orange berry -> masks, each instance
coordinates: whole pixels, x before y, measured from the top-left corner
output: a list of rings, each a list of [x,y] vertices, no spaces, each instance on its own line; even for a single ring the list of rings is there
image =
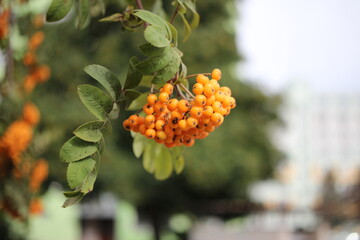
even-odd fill
[[[219,83],[217,83],[219,82],[213,79],[212,79],[208,82],[214,86],[215,92],[219,91],[220,87]]]
[[[167,92],[163,92],[161,93],[160,93],[159,97],[159,101],[163,103],[165,103],[169,101],[169,94]]]
[[[191,116],[198,118],[201,117],[201,116],[203,112],[203,108],[195,106],[191,108],[190,111]]]
[[[223,91],[227,96],[231,96],[232,93],[230,88],[225,86],[221,87],[220,87],[219,91]]]
[[[188,119],[187,117],[187,125],[189,128],[193,128],[196,127],[197,123],[198,125],[198,121],[197,119],[193,117],[189,117]]]
[[[188,139],[184,139],[184,145],[190,147],[194,145],[195,141],[193,138],[186,138]]]
[[[203,116],[210,117],[212,116],[213,112],[214,112],[212,107],[210,106],[206,106],[203,110]]]
[[[180,112],[186,112],[188,111],[190,106],[189,102],[183,99],[179,101],[177,107]]]
[[[154,111],[158,113],[160,112],[160,113],[164,112],[167,108],[165,104],[159,101],[157,102],[153,105]]]
[[[220,113],[216,112],[211,116],[211,121],[215,124],[219,124],[219,123],[221,124],[223,122],[224,118]]]
[[[155,128],[158,130],[162,130],[165,125],[165,121],[163,120],[157,120],[155,123]]]
[[[229,96],[225,96],[224,100],[222,102],[222,106],[225,107],[225,108],[230,106],[231,104],[231,100]]]
[[[173,141],[168,143],[166,142],[165,141],[165,146],[169,148],[175,147],[176,145]]]
[[[216,99],[214,95],[213,95],[209,97],[208,97],[206,101],[206,106],[210,106],[214,103]]]
[[[206,97],[210,97],[215,93],[215,89],[213,85],[214,84],[208,83],[204,85],[204,89],[203,90],[204,94]]]
[[[169,125],[165,125],[164,130],[164,131],[168,137],[173,137],[174,135],[173,127],[172,129]]]
[[[162,87],[160,91],[163,92],[169,93],[167,94],[170,95],[173,93],[173,86],[170,84],[168,83],[166,84]]]
[[[234,97],[230,97],[230,106],[232,109],[236,107],[236,101]]]
[[[213,111],[216,112],[220,112],[222,107],[222,105],[219,101],[215,101],[212,105]]]
[[[186,129],[187,127],[187,121],[185,119],[181,119],[178,123],[178,127],[181,129]]]
[[[157,96],[154,94],[149,94],[147,97],[147,102],[150,104],[154,104],[157,100]]]
[[[196,95],[195,98],[195,104],[199,106],[203,106],[207,103],[206,102],[207,99],[205,95]]]
[[[131,124],[129,119],[126,119],[123,123],[123,127],[127,130],[131,130]]]
[[[218,81],[222,78],[221,77],[222,74],[220,69],[213,69],[211,75],[212,79],[214,79]]]
[[[182,135],[182,130],[183,129],[177,128],[174,130],[174,134],[177,135]]]
[[[224,116],[227,115],[228,111],[226,108],[222,107],[221,106],[219,113]]]
[[[209,78],[206,76],[202,74],[198,74],[196,78],[196,82],[201,84],[204,85],[209,82]]]
[[[200,83],[195,83],[193,86],[192,90],[194,94],[198,95],[202,94],[202,93],[204,90],[204,86]]]
[[[37,31],[39,32],[35,32],[30,38],[28,44],[28,48],[31,50],[33,50],[39,47],[42,42],[43,42],[45,34],[41,31]]]
[[[139,126],[139,132],[143,135],[144,135],[147,128],[145,123],[144,123],[140,125]]]
[[[171,98],[167,104],[167,108],[171,111],[174,111],[177,107],[179,101],[175,98],[172,99]]]
[[[145,118],[145,124],[148,126],[155,123],[155,116],[153,115],[147,115]]]
[[[226,97],[225,93],[221,91],[217,91],[215,94],[215,97],[216,101],[223,102]]]
[[[147,129],[145,132],[145,136],[150,139],[153,139],[155,137],[156,133],[154,129]]]
[[[154,113],[154,108],[152,104],[145,104],[143,107],[143,111],[147,114],[149,115],[153,113]]]
[[[136,115],[132,115],[128,118],[131,125],[132,126],[136,126],[138,123],[138,118],[140,118]]]
[[[205,130],[205,131],[209,133],[215,130],[215,126],[211,125],[210,125],[206,127]]]
[[[156,137],[161,140],[165,140],[166,138],[166,133],[163,131],[161,130],[156,132]]]

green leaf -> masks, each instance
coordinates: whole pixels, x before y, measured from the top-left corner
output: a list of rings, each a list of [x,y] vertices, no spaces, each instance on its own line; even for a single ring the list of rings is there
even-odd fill
[[[133,14],[138,17],[144,21],[152,25],[153,26],[159,26],[163,31],[167,33],[167,36],[170,40],[171,38],[171,32],[168,26],[167,25],[167,21],[164,20],[164,19],[157,15],[149,11],[145,10],[136,10],[136,13]]]
[[[100,19],[99,22],[118,22],[123,20],[123,14],[118,13],[114,13],[116,14],[113,14],[104,18]]]
[[[100,154],[102,154],[105,149],[105,142],[104,138],[100,138],[102,139],[97,143],[97,148]]]
[[[174,77],[175,74],[179,71],[179,67],[181,62],[181,58],[175,51],[174,51],[173,58],[167,66],[159,71],[157,73],[152,81],[152,83],[157,84],[163,84],[167,82],[169,80]]]
[[[73,4],[73,0],[53,0],[47,12],[46,17],[46,21],[51,22],[59,21],[60,20],[66,16],[69,12],[70,11]]]
[[[138,158],[140,158],[144,151],[146,144],[150,143],[149,142],[147,138],[141,134],[138,133],[134,136],[133,145],[132,144],[134,155]]]
[[[87,19],[89,14],[90,8],[89,0],[79,0],[78,19],[78,28],[81,29],[84,25]]]
[[[104,129],[108,127],[108,125],[110,125],[108,121],[90,121],[92,122],[88,122],[80,126],[73,132],[75,136],[76,136],[85,141],[90,142],[97,142],[101,140],[102,136],[102,129]]]
[[[178,157],[174,159],[174,168],[176,173],[179,174],[183,171],[185,165],[185,161],[183,156],[182,155],[178,156]]]
[[[150,88],[152,84],[153,83],[151,83],[154,77],[153,75],[143,75],[142,79],[139,85],[140,86],[146,87]]]
[[[72,189],[76,188],[82,185],[85,180],[88,176],[93,170],[95,166],[96,162],[91,156],[80,161],[70,163],[67,169],[67,180],[70,187]]]
[[[97,176],[97,170],[94,168],[92,172],[90,172],[88,176],[85,178],[83,183],[81,187],[81,192],[86,194],[87,193],[91,192],[93,190],[94,184],[96,180]]]
[[[89,75],[99,82],[107,91],[110,95],[114,101],[116,101],[120,94],[121,88],[120,82],[118,78],[111,71],[104,67],[99,65],[93,64],[94,65],[89,65],[84,68],[84,71]]]
[[[75,136],[65,142],[60,151],[60,158],[62,161],[69,162],[69,163],[77,161],[89,156],[95,153],[97,150],[96,144],[84,141],[79,138]]]
[[[138,46],[138,47],[142,54],[146,56],[153,57],[162,55],[165,49],[166,48],[160,48],[156,47],[149,43],[145,43]]]
[[[145,29],[144,34],[145,40],[151,44],[156,47],[165,47],[170,45],[170,40],[167,38],[166,33],[161,27],[152,25],[150,26],[149,26]]]
[[[164,180],[168,178],[171,174],[173,169],[173,164],[171,155],[169,151],[166,147],[161,146],[159,154],[156,155],[155,160],[155,178],[158,180]]]
[[[174,42],[174,46],[177,47],[178,43],[178,33],[176,29],[172,24],[168,23],[168,25],[171,31],[172,35],[172,39]]]
[[[82,194],[77,195],[73,197],[69,197],[69,198],[65,200],[64,204],[61,206],[64,208],[74,205],[81,201],[82,197],[83,199],[84,194],[80,193]]]
[[[78,87],[78,94],[81,100],[87,109],[95,116],[99,119],[101,120],[105,120],[107,116],[108,113],[110,113],[113,107],[113,101],[111,97],[105,93],[100,89],[94,86],[88,84],[84,84],[79,86]]]
[[[69,191],[63,192],[64,195],[69,198],[74,197],[81,195],[82,195],[81,191],[79,190],[75,190],[73,191]]]
[[[143,74],[139,71],[136,69],[135,65],[139,63],[141,61],[136,57],[132,57],[129,61],[129,68],[126,79],[124,85],[124,89],[134,88],[138,86],[141,81],[142,77]]]
[[[182,19],[184,27],[184,33],[183,42],[185,42],[189,37],[191,33],[191,31],[192,31],[190,26],[184,14],[180,14],[179,12],[179,14]]]
[[[155,160],[157,156],[160,152],[160,145],[156,144],[155,142],[151,141],[145,147],[143,153],[143,166],[146,171],[150,173],[154,173],[155,169]]]
[[[183,3],[185,4],[187,8],[189,8],[192,13],[193,13],[193,17],[190,25],[191,29],[196,29],[199,24],[200,20],[200,16],[197,12],[195,2],[191,1],[192,0],[188,0]]]
[[[142,108],[145,103],[146,105],[148,93],[144,93],[142,94],[134,100],[131,103],[127,109],[127,110],[131,111],[140,109]]]
[[[125,108],[128,110],[129,107],[134,100],[138,98],[141,94],[142,93],[136,90],[130,89],[128,89],[127,91],[126,89],[125,96],[126,100],[125,104]]]
[[[151,57],[142,62],[141,62],[134,66],[139,70],[139,71],[146,75],[147,74],[151,74],[160,70],[170,63],[173,57],[172,55],[175,52],[171,51],[171,47],[166,47],[162,55],[153,57]]]

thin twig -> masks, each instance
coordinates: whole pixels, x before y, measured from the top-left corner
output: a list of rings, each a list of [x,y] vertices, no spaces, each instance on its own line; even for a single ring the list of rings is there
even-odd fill
[[[178,4],[171,18],[170,23],[171,24],[172,24],[178,12],[179,6],[181,5]]]
[[[181,98],[186,99],[188,98],[182,93],[182,92],[179,85],[175,85],[176,87],[176,89],[178,93],[181,97]]]
[[[140,9],[145,9],[143,7],[142,0],[136,0],[137,7]]]
[[[211,76],[211,73],[197,73],[199,74],[194,74],[186,76],[186,79],[193,78],[191,77],[196,77],[197,75],[202,74],[206,76]]]
[[[154,88],[155,84],[152,84],[151,86],[150,93],[153,93]]]
[[[186,92],[188,94],[194,99],[196,97],[188,90],[190,89],[188,89],[181,83],[177,84],[180,85]]]

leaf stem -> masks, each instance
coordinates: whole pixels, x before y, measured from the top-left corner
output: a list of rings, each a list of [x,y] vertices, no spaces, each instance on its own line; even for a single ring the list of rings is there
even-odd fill
[[[143,7],[142,0],[136,0],[137,7],[140,9],[145,9]]]
[[[155,84],[152,84],[151,86],[150,93],[153,93],[154,88]]]
[[[186,79],[193,78],[191,77],[196,77],[197,75],[202,74],[206,76],[211,76],[211,73],[197,73],[199,74],[194,74],[186,76]]]
[[[179,85],[178,84],[174,86],[176,86],[176,88],[175,88],[182,99],[187,99],[187,98],[182,92]]]
[[[171,24],[172,24],[178,12],[179,6],[179,4],[177,4],[177,6],[171,18],[170,23]]]

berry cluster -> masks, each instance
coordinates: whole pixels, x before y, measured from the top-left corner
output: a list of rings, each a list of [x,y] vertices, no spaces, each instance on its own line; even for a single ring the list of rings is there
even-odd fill
[[[192,91],[196,96],[192,95],[190,100],[184,98],[180,99],[174,98],[170,98],[174,91],[174,85],[167,83],[161,88],[158,95],[152,93],[147,96],[147,102],[142,109],[146,116],[144,117],[134,114],[127,119],[122,123],[125,129],[140,133],[150,139],[155,139],[156,142],[161,143],[168,147],[181,146],[192,146],[196,139],[202,139],[208,136],[208,134],[223,123],[224,119],[236,105],[235,99],[231,95],[231,90],[227,87],[220,87],[218,82],[221,78],[221,71],[218,69],[214,69],[211,74],[211,80],[203,74],[196,75],[196,82],[193,86]],[[184,96],[180,91],[176,86],[180,96]]]

